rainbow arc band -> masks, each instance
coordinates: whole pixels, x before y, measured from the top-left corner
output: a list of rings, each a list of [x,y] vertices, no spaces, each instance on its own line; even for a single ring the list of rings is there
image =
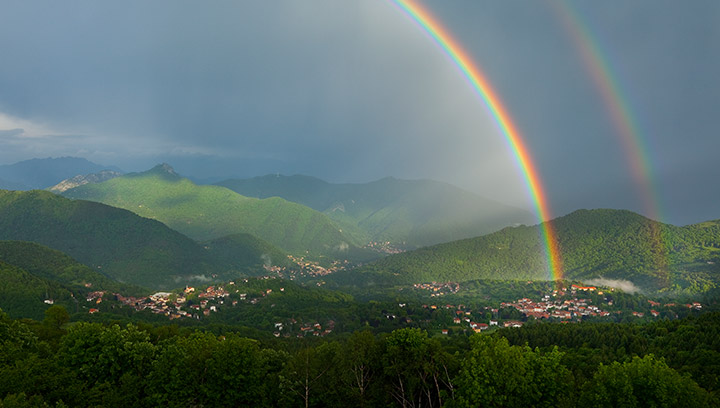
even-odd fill
[[[632,177],[646,214],[651,219],[657,221],[663,220],[659,197],[655,187],[651,162],[648,154],[650,145],[644,138],[626,95],[621,91],[625,88],[620,84],[618,76],[614,73],[606,52],[602,49],[596,36],[587,22],[570,1],[548,1],[548,6],[553,10],[572,41],[608,113],[627,160]],[[657,255],[656,267],[660,275],[666,282],[670,281],[669,269],[670,261],[669,256],[671,245],[659,224],[650,223],[647,239]]]
[[[563,278],[561,259],[555,232],[552,226],[551,217],[546,196],[543,189],[538,172],[533,163],[527,148],[520,134],[500,100],[499,95],[493,90],[486,76],[445,29],[433,15],[416,3],[409,0],[389,0],[394,4],[415,22],[423,31],[427,33],[442,50],[446,53],[468,81],[485,105],[505,139],[515,159],[523,174],[523,178],[534,205],[546,254],[549,276],[551,280],[558,280]]]
[[[620,84],[609,63],[606,53],[602,51],[596,38],[592,33],[589,26],[577,11],[573,8],[571,3],[566,1],[552,1],[547,3],[555,13],[567,32],[582,60],[588,74],[599,94],[616,130],[616,134],[621,144],[632,174],[633,179],[637,186],[647,214],[653,220],[662,221],[662,216],[659,204],[658,195],[653,187],[651,160],[646,153],[648,144],[643,138],[626,97],[622,93]]]

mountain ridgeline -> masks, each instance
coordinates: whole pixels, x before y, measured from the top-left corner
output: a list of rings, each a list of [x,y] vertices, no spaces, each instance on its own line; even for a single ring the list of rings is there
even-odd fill
[[[484,198],[446,183],[428,180],[402,180],[387,178],[364,184],[332,184],[312,177],[296,175],[292,176],[270,175],[248,179],[234,179],[217,183],[245,196],[261,198],[278,197],[307,206],[323,213],[353,231],[362,233],[361,239],[377,241],[390,241],[396,245],[413,248],[486,234],[510,225],[534,222],[532,215],[525,211]]]
[[[360,243],[324,214],[299,204],[276,197],[266,199],[248,198],[220,186],[197,185],[185,178],[180,177],[170,166],[164,164],[142,173],[133,173],[97,184],[87,184],[65,191],[63,195],[70,198],[94,201],[129,210],[141,216],[158,220],[172,228],[196,240],[205,241],[240,233],[248,233],[260,238],[285,251],[302,254],[309,252],[317,255],[350,256],[359,251],[357,247]]]
[[[632,212],[621,210],[580,210],[550,222],[556,234],[565,278],[583,280],[600,278],[629,280],[645,289],[673,292],[686,291],[705,291],[720,284],[720,220],[682,227],[659,223]],[[339,282],[386,283],[409,283],[433,281],[464,281],[480,279],[542,280],[550,278],[546,256],[539,226],[507,228],[485,236],[442,244],[384,258],[357,270],[336,276]]]
[[[267,261],[267,253],[273,254],[273,261],[284,261],[280,251],[263,242],[251,242],[257,239],[248,236],[241,240],[229,240],[220,247],[211,250],[157,221],[141,217],[129,211],[89,201],[67,199],[48,192],[35,190],[26,192],[0,190],[0,239],[35,242],[60,251],[114,280],[155,289],[170,289],[194,282],[215,279],[228,279],[260,273],[262,267]]]

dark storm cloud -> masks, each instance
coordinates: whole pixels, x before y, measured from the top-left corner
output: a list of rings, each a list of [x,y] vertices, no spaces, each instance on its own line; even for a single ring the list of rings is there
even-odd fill
[[[442,179],[516,205],[531,205],[517,165],[486,109],[450,61],[422,31],[388,1],[312,1],[124,2],[15,2],[5,6],[0,19],[0,143],[0,162],[8,163],[36,156],[80,155],[129,170],[143,170],[158,161],[171,161],[179,171],[201,178],[217,176],[249,176],[270,172],[307,173],[335,181],[365,181],[385,176]],[[603,206],[644,210],[630,178],[628,163],[605,108],[574,46],[551,8],[540,2],[427,2],[429,7],[486,72],[524,136],[541,173],[556,216],[580,207]],[[717,111],[720,94],[715,72],[720,72],[720,4],[713,1],[687,2],[646,1],[609,5],[598,2],[573,3],[599,40],[640,125],[654,169],[659,195],[667,202],[669,221],[711,218],[712,206],[676,199],[675,194],[699,194],[706,200],[717,199],[720,193],[705,184],[718,175],[710,165],[719,146]],[[692,179],[679,190],[677,179]]]

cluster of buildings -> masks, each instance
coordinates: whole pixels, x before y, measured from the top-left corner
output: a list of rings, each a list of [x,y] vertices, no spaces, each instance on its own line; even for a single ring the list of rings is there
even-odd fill
[[[522,327],[524,323],[520,320],[510,319],[501,319],[500,315],[508,316],[500,310],[507,307],[518,311],[514,316],[526,320],[531,317],[537,319],[553,319],[565,322],[578,321],[587,316],[608,317],[614,314],[622,314],[624,310],[603,310],[597,305],[593,305],[592,299],[586,298],[579,298],[575,295],[585,292],[594,292],[598,295],[605,294],[596,288],[573,285],[568,289],[564,288],[555,290],[550,294],[543,295],[541,300],[535,301],[528,298],[523,298],[513,302],[502,302],[499,308],[483,307],[478,313],[474,313],[463,305],[422,305],[424,309],[435,310],[442,309],[454,311],[453,324],[463,326],[475,332],[481,332],[494,327]],[[649,299],[650,315],[657,318],[661,315],[656,309],[681,306],[696,310],[702,310],[702,303],[696,302],[680,305],[673,303],[662,304]],[[413,286],[420,289],[437,288],[431,284],[417,284]],[[638,311],[629,311],[631,315],[640,318],[644,317],[646,313]],[[604,297],[605,305],[611,308],[614,304],[612,299]],[[448,334],[449,329],[442,329],[442,334]],[[485,321],[479,323],[475,319]]]
[[[388,241],[378,242],[373,241],[364,246],[364,248],[369,249],[376,252],[384,254],[396,254],[404,252],[403,250],[395,247]]]
[[[315,278],[329,275],[345,268],[349,261],[333,261],[329,267],[323,267],[318,263],[313,261],[307,260],[303,257],[296,257],[288,254],[288,258],[297,265],[297,268],[290,269],[282,268],[276,268],[273,272],[277,273],[277,277],[284,279],[295,280],[299,278]]]
[[[193,318],[198,319],[202,316],[208,316],[212,313],[218,311],[221,306],[237,306],[240,301],[256,304],[260,298],[256,297],[249,297],[247,293],[240,293],[239,288],[232,292],[238,295],[235,299],[230,299],[231,292],[221,285],[207,287],[200,291],[192,287],[186,287],[182,293],[160,292],[144,297],[124,296],[118,293],[112,293],[114,299],[136,311],[148,310],[153,313],[167,316],[170,320],[182,318]],[[97,305],[101,304],[106,291],[89,292],[86,300]],[[260,296],[264,297],[272,293],[272,288],[261,291]],[[99,308],[90,308],[89,313],[98,313]],[[235,282],[230,282],[227,286],[235,286]],[[284,287],[279,289],[284,292]]]
[[[168,292],[158,292],[154,294],[146,297],[125,296],[115,293],[114,295],[116,299],[124,305],[132,308],[137,311],[148,310],[156,314],[161,314],[167,316],[170,320],[185,317],[189,318],[194,317],[191,310],[185,310],[186,297]]]
[[[448,294],[453,294],[457,293],[460,289],[459,283],[455,282],[436,282],[434,281],[430,283],[421,283],[413,284],[413,288],[419,290],[423,290],[431,292],[430,295],[432,297],[442,296]]]
[[[527,317],[533,317],[536,319],[547,319],[552,318],[564,320],[586,316],[598,316],[605,317],[611,314],[609,311],[601,310],[598,306],[592,305],[591,299],[578,299],[576,298],[564,300],[551,300],[549,295],[545,295],[541,301],[535,302],[527,298],[519,299],[517,302],[501,303],[501,307],[513,307]]]

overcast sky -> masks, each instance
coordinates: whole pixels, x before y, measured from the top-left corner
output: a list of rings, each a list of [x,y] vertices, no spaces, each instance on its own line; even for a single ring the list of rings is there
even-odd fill
[[[491,117],[448,57],[399,9],[386,0],[140,1],[112,2],[3,1],[0,22],[0,165],[36,157],[77,156],[135,172],[166,160],[180,172],[200,178],[261,175],[269,173],[306,174],[337,182],[364,182],[387,176],[412,179],[431,178],[450,182],[488,197],[528,209],[532,206],[519,169]],[[609,112],[573,38],[561,21],[555,6],[543,1],[428,0],[424,3],[486,73],[526,141],[546,189],[554,217],[581,208],[624,208],[650,215]],[[618,83],[649,159],[655,197],[663,221],[679,224],[720,218],[720,2],[715,0],[572,1],[571,7],[590,32]]]

